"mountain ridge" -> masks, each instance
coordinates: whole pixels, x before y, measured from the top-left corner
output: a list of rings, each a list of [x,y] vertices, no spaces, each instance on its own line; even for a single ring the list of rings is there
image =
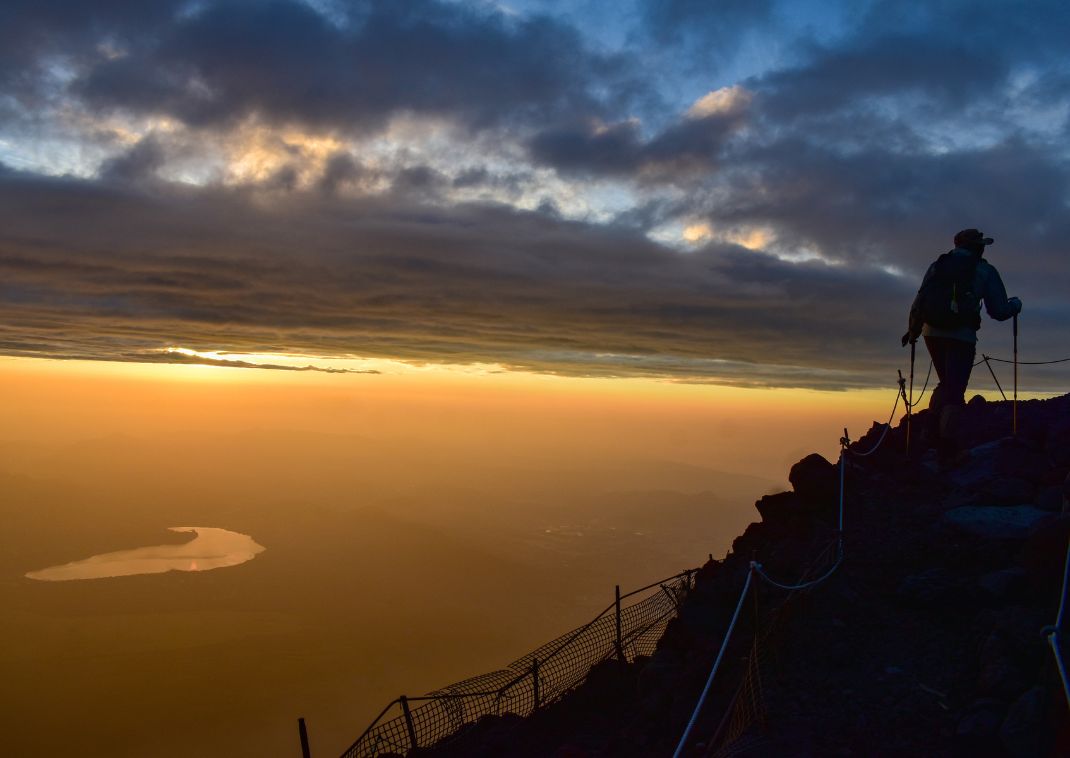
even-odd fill
[[[913,416],[913,457],[906,459],[906,418],[888,433],[877,451],[862,458],[886,431],[878,422],[850,448],[845,463],[844,562],[824,583],[806,592],[786,593],[753,578],[756,591],[739,623],[683,755],[831,755],[1038,756],[1070,754],[1070,721],[1062,688],[1043,629],[1057,618],[1070,525],[1070,395],[1017,403],[1017,435],[1012,435],[1012,403],[971,399],[961,421],[971,452],[946,471],[920,442],[928,411]],[[612,660],[594,667],[581,687],[529,717],[487,717],[426,754],[437,756],[670,756],[692,713],[754,560],[770,575],[788,583],[823,573],[832,562],[837,531],[837,467],[814,453],[791,468],[792,491],[764,496],[755,504],[761,517],[738,537],[724,560],[710,560],[696,576],[695,586],[651,656],[624,665]]]

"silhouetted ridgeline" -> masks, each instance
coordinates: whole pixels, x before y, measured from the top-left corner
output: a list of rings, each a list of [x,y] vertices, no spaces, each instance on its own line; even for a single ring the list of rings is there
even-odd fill
[[[846,456],[845,559],[838,571],[813,590],[790,593],[756,581],[684,755],[830,755],[1025,756],[1070,755],[1070,717],[1052,654],[1040,630],[1057,618],[1070,522],[1066,505],[1070,455],[1070,394],[1055,399],[1019,402],[1019,436],[1011,438],[1011,404],[971,400],[965,422],[974,446],[968,459],[942,475],[928,453],[911,463],[904,461],[905,422],[892,431],[874,456]],[[579,688],[528,718],[488,715],[447,743],[420,753],[437,756],[667,756],[673,753],[703,687],[754,559],[771,575],[792,582],[822,573],[834,560],[839,468],[813,454],[791,468],[793,491],[764,497],[756,505],[762,520],[749,526],[723,561],[710,561],[700,571],[678,617],[670,622],[653,655],[624,665],[612,660],[598,665]],[[877,424],[852,450],[869,450],[884,428]],[[914,419],[916,431],[924,421],[924,411]]]

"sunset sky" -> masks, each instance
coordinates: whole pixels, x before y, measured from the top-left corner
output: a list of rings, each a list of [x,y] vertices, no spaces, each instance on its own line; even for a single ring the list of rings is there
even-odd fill
[[[638,377],[762,387],[835,389],[886,386],[906,360],[898,342],[919,276],[960,227],[977,226],[998,240],[987,256],[1022,300],[1022,358],[1039,360],[1070,355],[1067,345],[1070,145],[1070,7],[1064,2],[814,2],[661,0],[333,2],[324,0],[162,2],[12,0],[0,8],[0,353],[8,356],[161,363],[218,363],[390,373],[432,364],[485,373],[514,370],[581,377]],[[1010,326],[986,322],[980,335],[987,353],[1007,356]],[[1068,372],[1053,368],[1032,374],[1031,390],[1064,389]]]

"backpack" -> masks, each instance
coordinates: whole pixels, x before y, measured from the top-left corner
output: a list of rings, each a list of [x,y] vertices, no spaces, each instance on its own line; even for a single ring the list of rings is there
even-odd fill
[[[955,255],[949,252],[940,256],[935,263],[932,276],[923,284],[920,294],[920,310],[924,322],[936,328],[953,329],[968,327],[975,330],[980,328],[980,298],[976,292],[976,270],[980,257]]]

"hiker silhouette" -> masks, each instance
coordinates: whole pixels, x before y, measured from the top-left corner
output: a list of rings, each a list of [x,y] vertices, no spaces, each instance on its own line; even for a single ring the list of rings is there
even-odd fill
[[[936,446],[941,464],[951,463],[965,442],[961,438],[961,412],[976,353],[977,332],[981,323],[980,311],[982,301],[989,316],[998,321],[1005,321],[1017,315],[1022,309],[1021,299],[1007,296],[1005,287],[997,270],[983,256],[986,248],[995,241],[974,227],[958,232],[954,238],[955,248],[940,256],[928,269],[910,309],[908,328],[901,341],[904,347],[922,335],[939,380],[930,397],[928,424],[924,431],[929,445]]]

